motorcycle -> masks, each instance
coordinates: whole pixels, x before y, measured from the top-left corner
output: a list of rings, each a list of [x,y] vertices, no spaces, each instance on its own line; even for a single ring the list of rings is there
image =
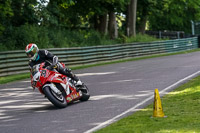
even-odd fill
[[[67,107],[68,104],[73,102],[74,101],[79,101],[77,100],[83,101],[87,101],[90,97],[89,91],[86,85],[83,82],[83,85],[79,86],[75,86],[74,81],[70,78],[57,72],[56,70],[49,70],[47,66],[46,67],[47,62],[43,62],[43,63],[33,66],[31,74],[31,84],[34,89],[37,88],[38,88],[41,94],[45,95],[51,103],[55,106],[59,108],[63,108]],[[66,66],[62,63],[61,63],[64,68]]]

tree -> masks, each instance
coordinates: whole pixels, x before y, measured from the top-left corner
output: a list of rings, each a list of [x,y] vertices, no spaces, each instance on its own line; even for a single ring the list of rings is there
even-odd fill
[[[149,19],[150,13],[151,15],[153,11],[154,11],[157,4],[157,1],[161,1],[159,0],[139,0],[137,6],[137,31],[140,33],[144,34],[145,32],[145,30],[147,22]]]
[[[11,21],[12,26],[18,26],[26,24],[26,23],[31,24],[36,24],[38,23],[38,19],[36,15],[35,14],[35,9],[34,9],[37,4],[37,0],[15,0],[17,1],[12,1],[11,6],[11,7],[13,11],[13,15]]]
[[[116,39],[118,37],[118,33],[116,21],[116,16],[114,12],[110,11],[109,14],[109,20],[108,27],[109,35],[111,39]]]
[[[136,34],[136,21],[137,17],[136,19],[137,7],[137,0],[131,0],[129,5],[128,5],[127,20],[127,36],[135,36]]]
[[[152,13],[149,17],[150,29],[155,30],[164,30],[183,31],[190,33],[191,31],[191,20],[195,21],[200,20],[200,0],[169,0],[161,1],[157,0],[157,4],[152,11]]]
[[[11,7],[11,0],[3,0],[5,1],[1,1],[0,6],[0,36],[2,34],[5,29],[6,26],[8,25],[10,20],[13,15],[13,11]]]
[[[85,0],[77,1],[79,0],[73,0],[74,3],[76,3],[72,6],[68,8],[65,8],[66,12],[66,14],[69,10],[73,15],[72,19],[73,18],[76,20],[81,19],[85,21],[88,21],[88,27],[93,28],[103,34],[105,34],[107,30],[107,28],[108,27],[109,34],[112,39],[116,38],[117,36],[117,29],[116,16],[115,14],[123,11],[124,9],[125,11],[125,5],[127,4],[127,0]],[[108,22],[108,26],[107,26],[107,22]],[[74,17],[75,15],[76,17],[76,18]]]

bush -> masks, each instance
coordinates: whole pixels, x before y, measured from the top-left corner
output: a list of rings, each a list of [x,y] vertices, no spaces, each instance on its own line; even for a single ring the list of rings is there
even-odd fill
[[[95,31],[89,31],[91,32],[86,32],[84,35],[84,40],[85,38],[84,42],[84,46],[93,46],[102,45],[101,40],[102,37],[101,37],[100,33],[99,33]]]
[[[110,40],[108,35],[106,35],[102,36],[99,32],[92,30],[69,30],[58,28],[53,28],[36,25],[30,25],[26,24],[19,27],[10,27],[4,32],[3,36],[0,36],[0,51],[11,50],[23,50],[28,43],[35,43],[37,44],[39,48],[52,48],[57,47],[55,48],[68,47],[81,47],[88,46],[107,45],[123,43],[142,42],[147,42],[159,40],[155,38],[147,35],[143,35],[139,34],[135,37],[132,37],[128,38],[120,32],[119,34],[119,38],[114,40]]]
[[[38,39],[34,42],[41,48],[50,48],[54,46],[50,43],[49,35],[48,32],[49,32],[47,27],[35,27],[35,28],[38,33],[37,35]]]
[[[67,40],[67,44],[68,43],[70,47],[79,47],[83,46],[84,39],[84,35],[80,32],[82,31],[73,31],[67,30],[69,31],[65,31]]]
[[[22,26],[14,28],[13,35],[12,39],[15,40],[16,40],[15,45],[15,46],[20,48],[23,49],[24,49],[27,44],[30,43],[36,43],[38,39],[38,33],[37,29],[38,30],[35,26],[27,25],[22,25]]]
[[[134,37],[130,37],[126,39],[126,43],[139,42],[149,42],[161,40],[162,39],[158,39],[148,35],[144,34],[138,34]]]
[[[64,47],[62,46],[68,47],[68,44],[66,43],[67,39],[64,32],[62,30],[58,30],[53,28],[51,30],[50,28],[48,32],[50,33],[48,35],[49,39],[49,43],[51,47]]]
[[[8,50],[6,46],[1,43],[0,44],[0,50],[2,51],[4,51]]]
[[[10,35],[6,38],[4,34],[4,36],[6,39],[7,40],[3,40],[4,48],[4,50],[6,46],[7,50],[25,49],[25,46],[29,43],[35,43],[39,45],[40,46],[38,47],[43,46],[41,47],[48,46],[49,42],[48,41],[48,31],[46,31],[46,29],[42,27],[31,25],[27,25],[27,24],[19,27],[15,27],[7,30],[7,33],[10,32]]]

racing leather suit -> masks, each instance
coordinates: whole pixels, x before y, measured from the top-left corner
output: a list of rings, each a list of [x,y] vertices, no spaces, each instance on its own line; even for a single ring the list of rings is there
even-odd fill
[[[64,67],[59,63],[61,62],[58,62],[58,57],[49,52],[50,51],[44,50],[40,50],[39,49],[38,54],[35,61],[31,60],[29,62],[29,66],[31,70],[33,66],[37,64],[39,64],[43,62],[48,61],[52,64],[50,67],[56,67],[56,70],[60,73],[67,76],[68,77],[75,81],[77,81],[80,79],[77,76],[72,73],[70,69],[66,68],[62,68]]]

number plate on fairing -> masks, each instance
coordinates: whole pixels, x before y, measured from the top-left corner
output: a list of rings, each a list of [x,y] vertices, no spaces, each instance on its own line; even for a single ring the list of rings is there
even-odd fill
[[[68,103],[72,101],[78,100],[82,95],[82,93],[80,92],[76,92],[76,91],[68,95],[66,99]]]

